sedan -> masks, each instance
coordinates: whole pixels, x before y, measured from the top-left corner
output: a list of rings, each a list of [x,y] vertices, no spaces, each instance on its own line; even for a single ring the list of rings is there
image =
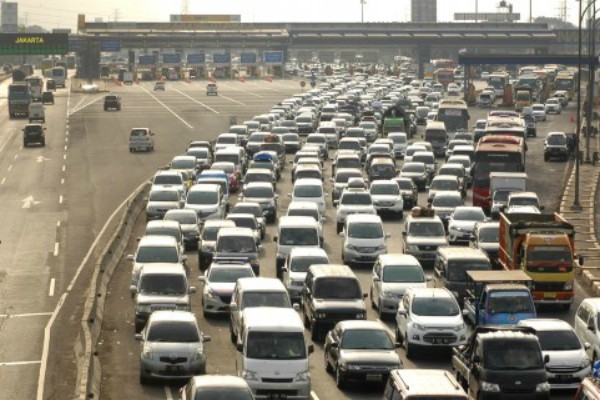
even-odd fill
[[[546,109],[544,104],[540,104],[538,103],[539,104],[534,104],[531,106],[532,110],[532,114],[536,122],[537,121],[546,121]]]
[[[423,162],[405,162],[400,172],[400,177],[403,177],[412,179],[419,191],[424,191],[428,183],[429,176],[429,172]]]
[[[374,384],[382,384],[386,382],[391,370],[402,368],[402,363],[396,349],[396,345],[385,327],[376,321],[358,320],[341,321],[327,334],[324,345],[324,362],[326,371],[335,374],[336,385],[340,389],[344,387],[348,381],[353,381]]]
[[[559,98],[550,98],[546,100],[545,106],[545,110],[546,114],[554,113],[555,114],[560,114],[562,110],[561,102]]]
[[[255,275],[250,264],[246,263],[232,263],[228,261],[222,262],[213,262],[205,274],[198,279],[203,283],[202,300],[202,304],[203,314],[205,318],[211,315],[222,314],[228,314],[233,291],[238,279],[248,277],[254,277]]]
[[[449,243],[453,245],[456,244],[468,244],[472,235],[477,222],[481,222],[486,220],[486,217],[481,207],[460,206],[455,209],[448,222],[448,227]]]

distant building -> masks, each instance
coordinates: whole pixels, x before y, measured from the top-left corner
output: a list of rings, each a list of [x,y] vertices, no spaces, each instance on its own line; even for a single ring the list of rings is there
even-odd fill
[[[411,22],[437,22],[437,0],[411,0]]]
[[[214,23],[237,23],[241,22],[241,15],[235,14],[193,14],[175,15],[171,14],[170,17],[170,22],[191,22]]]
[[[0,30],[4,33],[14,33],[18,32],[18,4],[15,2],[2,2],[0,5]]]

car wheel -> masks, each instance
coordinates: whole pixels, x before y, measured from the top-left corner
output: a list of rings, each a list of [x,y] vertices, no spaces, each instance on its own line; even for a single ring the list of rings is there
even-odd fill
[[[23,147],[27,147],[28,145],[28,144],[25,140],[23,143]]]
[[[230,322],[230,339],[233,344],[236,344],[237,340],[237,337],[233,331],[233,329]]]
[[[395,334],[395,339],[398,344],[402,345],[403,341],[403,336],[402,336],[400,331],[398,327],[396,327]]]
[[[308,329],[310,329],[310,321],[305,313],[303,313],[303,319],[304,327]]]
[[[376,309],[377,309],[377,308],[375,304],[373,296],[373,292],[371,288],[369,296],[370,298],[370,302],[371,308]]]
[[[340,371],[339,364],[336,368],[335,372],[336,384],[337,388],[341,390],[342,389],[345,387],[345,381],[344,381]]]
[[[140,373],[139,377],[139,381],[141,385],[146,385],[150,383],[149,379],[147,377]]]
[[[343,229],[343,223],[337,223],[336,226],[336,233],[339,234]]]
[[[327,361],[327,356],[325,350],[324,353],[324,361],[325,371],[330,374],[333,372],[333,369],[330,364],[328,360]]]
[[[403,211],[400,211],[398,214],[398,217],[401,221],[403,218]]]
[[[45,145],[45,140],[43,140],[40,142],[42,144],[40,145],[44,147]]]
[[[407,359],[411,359],[414,358],[415,348],[414,350],[414,345],[411,345],[411,344],[406,336],[404,339],[406,354]]]
[[[314,326],[312,326],[311,329],[311,339],[312,341],[316,341],[319,340],[319,333],[318,329]]]

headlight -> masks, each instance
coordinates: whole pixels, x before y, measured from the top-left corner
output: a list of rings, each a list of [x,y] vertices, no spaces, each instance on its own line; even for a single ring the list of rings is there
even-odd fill
[[[142,314],[151,313],[151,306],[149,305],[139,305],[136,307],[136,311],[139,313],[144,313]]]
[[[498,384],[482,381],[481,384],[481,389],[485,392],[500,392],[500,389]]]
[[[390,291],[383,291],[382,293],[384,297],[390,298],[394,298],[395,297],[395,293]]]
[[[406,247],[406,251],[413,251],[411,252],[417,251],[419,250],[418,245],[407,244]]]
[[[151,347],[145,345],[141,353],[141,357],[144,359],[152,359],[153,357],[153,353]]]
[[[205,290],[204,294],[207,298],[212,299],[216,297],[216,295],[212,290],[208,288],[209,289]]]
[[[294,381],[301,382],[306,382],[310,380],[310,375],[309,371],[304,371],[296,374],[295,378],[294,376]]]
[[[203,357],[204,356],[203,349],[204,348],[200,347],[196,349],[194,357],[194,360],[201,360]]]
[[[427,330],[427,327],[423,325],[415,323],[413,323],[413,326],[416,330],[425,331]]]
[[[354,247],[356,246],[350,244],[346,244],[345,247],[350,250],[358,251],[357,247]]]
[[[546,392],[550,391],[550,386],[548,382],[544,382],[536,385],[536,392]]]
[[[591,364],[591,363],[590,359],[586,357],[587,358],[583,359],[580,366],[582,370],[583,369],[588,368]]]
[[[463,323],[454,327],[454,331],[459,332],[460,332],[460,331],[465,329],[465,324]]]
[[[365,314],[361,312],[356,314],[356,319],[365,319]]]
[[[566,282],[565,283],[563,289],[565,291],[572,291],[573,289],[573,281],[568,281]]]
[[[355,371],[360,369],[360,367],[359,365],[347,364],[344,363],[340,365],[341,368],[347,370],[353,370]]]
[[[259,379],[258,373],[254,371],[248,370],[243,370],[242,374],[242,378],[247,381],[258,381]]]
[[[378,250],[384,250],[388,247],[384,244],[379,246],[375,249]]]
[[[318,319],[322,319],[326,318],[327,314],[323,312],[318,312],[320,313],[316,313],[316,318]]]

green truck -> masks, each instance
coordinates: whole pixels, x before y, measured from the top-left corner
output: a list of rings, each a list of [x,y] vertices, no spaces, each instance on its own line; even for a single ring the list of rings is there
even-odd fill
[[[383,134],[385,138],[389,132],[405,132],[405,126],[404,119],[401,117],[389,117],[384,120],[383,127]]]

